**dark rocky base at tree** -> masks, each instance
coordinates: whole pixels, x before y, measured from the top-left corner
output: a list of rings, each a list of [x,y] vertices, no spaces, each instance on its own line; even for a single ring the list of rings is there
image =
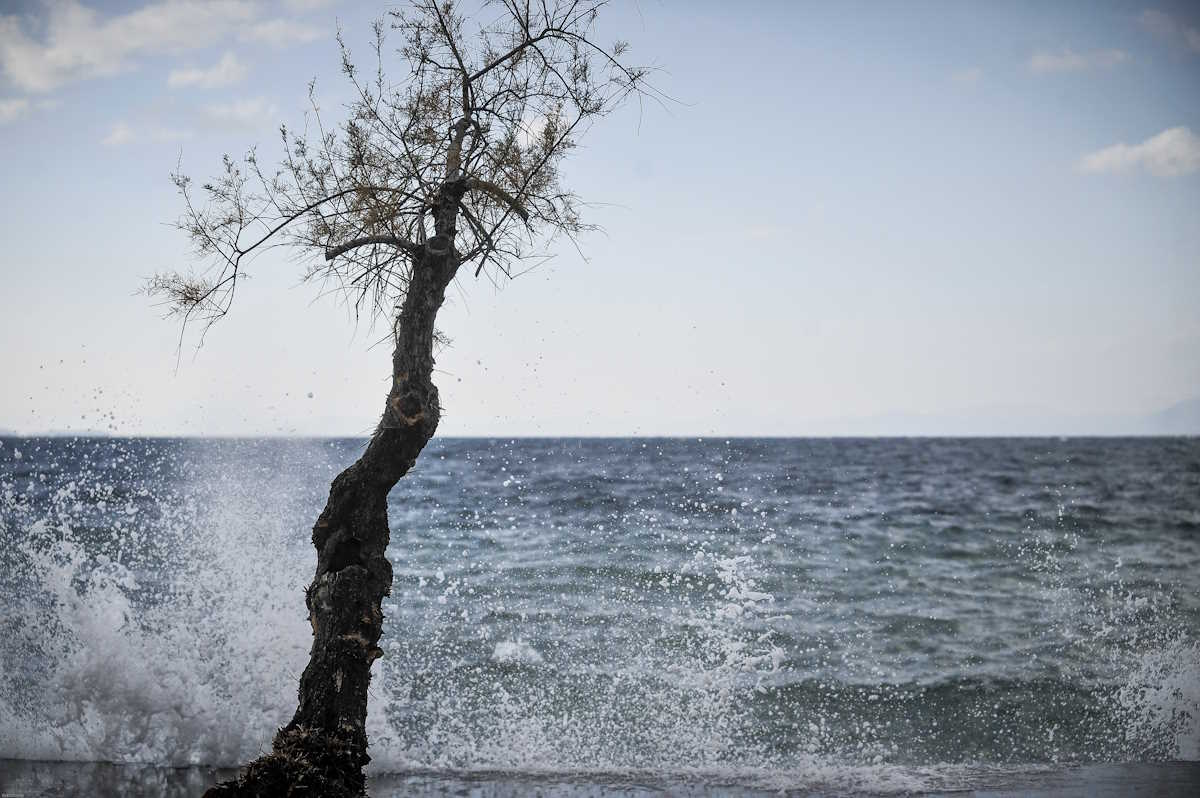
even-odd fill
[[[247,765],[236,779],[217,784],[204,793],[204,798],[268,798],[292,796],[321,796],[329,798],[355,798],[366,795],[363,769],[369,760],[355,739],[343,739],[331,734],[299,727],[292,729],[281,729],[275,737],[272,751]]]

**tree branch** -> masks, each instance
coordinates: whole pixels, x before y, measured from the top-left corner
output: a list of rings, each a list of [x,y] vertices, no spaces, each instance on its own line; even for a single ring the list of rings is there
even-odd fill
[[[391,235],[373,235],[356,238],[334,247],[327,248],[324,256],[326,261],[330,261],[339,256],[358,247],[381,244],[394,246],[415,257],[421,252],[421,248],[406,239]]]
[[[528,211],[510,194],[498,185],[490,181],[476,178],[468,178],[465,182],[465,189],[469,191],[476,190],[484,192],[506,205],[521,218],[527,225],[530,218]]]

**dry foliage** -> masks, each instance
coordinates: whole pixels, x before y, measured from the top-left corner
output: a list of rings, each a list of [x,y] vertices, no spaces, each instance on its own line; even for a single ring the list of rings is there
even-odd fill
[[[473,264],[475,275],[511,276],[515,262],[544,255],[555,236],[573,237],[586,228],[579,214],[579,199],[561,182],[559,166],[587,125],[628,97],[660,96],[646,83],[648,69],[627,64],[625,42],[601,46],[592,39],[597,14],[607,1],[488,2],[469,22],[453,1],[417,0],[408,11],[394,11],[374,25],[374,70],[365,73],[357,67],[339,33],[343,72],[356,92],[344,123],[328,128],[314,99],[304,130],[280,129],[285,157],[275,167],[264,167],[253,149],[239,160],[226,156],[220,174],[199,186],[178,171],[172,177],[186,204],[180,225],[209,269],[198,274],[165,273],[152,278],[146,288],[184,318],[210,324],[229,310],[248,258],[277,245],[293,247],[306,263],[305,277],[328,282],[347,295],[357,313],[390,317],[403,298],[413,267],[427,247],[451,245],[459,264]],[[392,84],[383,66],[394,55],[407,70],[401,83]]]

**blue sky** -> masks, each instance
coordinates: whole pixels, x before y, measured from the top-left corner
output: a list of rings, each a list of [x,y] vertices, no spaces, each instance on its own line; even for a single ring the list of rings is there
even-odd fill
[[[662,67],[655,83],[679,103],[626,108],[592,128],[566,172],[604,232],[582,240],[586,261],[568,247],[553,261],[503,286],[461,277],[440,323],[453,344],[437,356],[446,434],[774,434],[1116,431],[1124,421],[1200,396],[1200,10],[1190,4],[616,2],[601,22],[601,38],[628,39],[634,56]],[[382,330],[354,324],[338,300],[298,280],[302,267],[281,251],[257,260],[232,314],[211,330],[202,349],[180,332],[138,288],[155,271],[188,266],[187,241],[169,225],[181,209],[167,176],[181,157],[185,172],[204,178],[227,152],[275,152],[277,126],[302,124],[310,78],[328,117],[347,99],[333,36],[338,23],[359,53],[380,5],[348,1],[68,2],[0,2],[0,252],[1,428],[19,432],[106,428],[125,434],[363,434],[378,417],[390,367]]]

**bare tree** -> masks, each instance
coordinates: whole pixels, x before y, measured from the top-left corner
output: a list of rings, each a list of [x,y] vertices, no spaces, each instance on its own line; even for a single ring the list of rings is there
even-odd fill
[[[623,41],[602,47],[593,37],[598,13],[608,0],[506,0],[485,4],[470,24],[452,1],[418,0],[406,11],[392,13],[374,26],[375,71],[360,73],[339,34],[344,71],[357,93],[344,124],[327,129],[315,102],[306,131],[281,130],[285,156],[276,168],[264,168],[253,150],[239,161],[226,156],[221,174],[198,189],[182,174],[172,175],[186,205],[180,224],[210,268],[197,274],[164,274],[151,279],[149,288],[187,321],[210,325],[229,311],[248,259],[280,244],[307,256],[307,277],[330,282],[349,296],[356,311],[393,321],[392,380],[381,419],[361,457],[333,480],[327,504],[311,533],[319,561],[305,597],[313,632],[310,660],[301,677],[296,715],[275,735],[273,752],[251,763],[237,780],[212,788],[210,795],[359,795],[365,788],[367,693],[372,663],[381,656],[382,599],[390,592],[393,571],[384,553],[389,541],[387,496],[435,433],[440,413],[438,393],[432,381],[435,320],[448,286],[464,265],[493,277],[510,275],[515,262],[544,254],[550,240],[584,231],[576,196],[560,183],[559,165],[591,122],[631,96],[647,97],[646,70],[628,65]],[[385,75],[386,39],[393,32],[410,73],[396,86]]]

